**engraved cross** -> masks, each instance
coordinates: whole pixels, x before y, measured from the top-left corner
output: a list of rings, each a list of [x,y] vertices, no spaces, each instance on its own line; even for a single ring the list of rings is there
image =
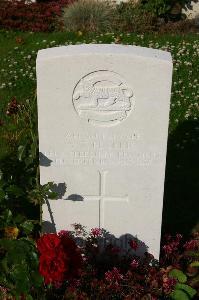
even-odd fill
[[[104,226],[104,216],[105,210],[104,205],[106,201],[117,201],[128,202],[128,195],[122,196],[123,197],[111,196],[107,196],[105,195],[106,183],[106,179],[108,172],[109,171],[99,171],[99,195],[85,195],[83,196],[85,200],[91,200],[91,201],[95,200],[99,201],[99,228],[103,228]]]

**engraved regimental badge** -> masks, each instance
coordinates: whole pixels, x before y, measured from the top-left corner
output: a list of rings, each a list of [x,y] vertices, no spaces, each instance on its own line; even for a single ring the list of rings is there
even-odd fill
[[[119,74],[110,71],[104,70],[100,70],[91,73],[83,77],[77,84],[74,89],[73,96],[73,101],[74,107],[76,111],[80,117],[86,119],[90,123],[97,125],[115,125],[126,119],[130,113],[133,108],[134,103],[131,99],[133,95],[132,89],[128,87],[123,79]]]

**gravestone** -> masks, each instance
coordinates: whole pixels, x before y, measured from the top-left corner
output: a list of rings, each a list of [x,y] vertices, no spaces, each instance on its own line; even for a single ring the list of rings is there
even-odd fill
[[[89,229],[96,227],[104,228],[117,238],[127,234],[134,236],[145,243],[151,253],[158,259],[161,228],[166,152],[168,129],[170,94],[172,78],[172,62],[170,53],[158,50],[133,46],[111,45],[73,45],[63,47],[53,48],[39,51],[37,59],[38,122],[39,131],[40,167],[40,178],[41,184],[53,181],[56,185],[59,196],[59,200],[49,200],[43,207],[43,218],[44,226],[53,230],[72,229],[71,224],[80,223]]]
[[[194,1],[190,1],[190,3],[187,3],[183,9],[182,8],[182,13],[185,14],[188,19],[192,19],[191,20],[196,18],[196,23],[198,27],[199,23],[198,25],[199,21],[199,1],[195,0]]]

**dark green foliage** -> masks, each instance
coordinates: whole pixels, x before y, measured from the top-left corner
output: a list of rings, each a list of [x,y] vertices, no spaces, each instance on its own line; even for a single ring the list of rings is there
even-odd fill
[[[165,15],[165,14],[171,10],[173,3],[173,1],[171,0],[142,0],[141,3],[141,4],[145,10],[152,13],[157,16]]]
[[[180,18],[181,16],[181,11],[183,6],[184,8],[184,5],[190,3],[190,1],[188,0],[141,0],[141,5],[145,10],[154,14],[157,16],[161,16],[167,18],[171,17],[171,19],[173,14],[174,21],[176,16],[176,18]]]
[[[0,239],[0,267],[1,271],[0,276],[0,285],[6,287],[10,295],[18,296],[22,295],[29,295],[28,299],[32,299],[30,293],[31,290],[38,289],[42,284],[43,280],[38,271],[38,261],[37,252],[35,247],[34,242],[27,238],[22,238],[17,240],[9,239]]]

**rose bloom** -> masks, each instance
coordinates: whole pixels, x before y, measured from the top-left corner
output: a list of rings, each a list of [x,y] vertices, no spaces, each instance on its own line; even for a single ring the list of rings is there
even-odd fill
[[[40,256],[39,265],[39,270],[40,274],[44,277],[44,280],[46,284],[50,284],[59,285],[57,284],[63,282],[64,278],[64,276],[67,270],[67,266],[66,261],[67,261],[66,257],[60,247],[60,253],[59,250],[56,256],[53,252],[47,253],[49,254],[44,254]]]
[[[91,230],[91,234],[92,234],[94,238],[101,236],[102,232],[103,231],[99,228],[92,228]]]
[[[199,246],[199,242],[196,240],[189,240],[191,241],[187,241],[184,246],[184,247],[186,251],[192,251],[197,250],[197,249]]]
[[[41,236],[37,242],[37,247],[40,254],[43,254],[47,252],[52,251],[54,252],[56,248],[58,248],[60,246],[61,242],[60,238],[55,234],[43,234],[45,235]]]
[[[108,271],[105,273],[105,277],[106,281],[111,282],[115,281],[118,282],[123,279],[123,276],[115,266],[112,270],[113,271]]]
[[[129,243],[130,246],[135,252],[138,248],[138,242],[135,240],[130,240]]]

